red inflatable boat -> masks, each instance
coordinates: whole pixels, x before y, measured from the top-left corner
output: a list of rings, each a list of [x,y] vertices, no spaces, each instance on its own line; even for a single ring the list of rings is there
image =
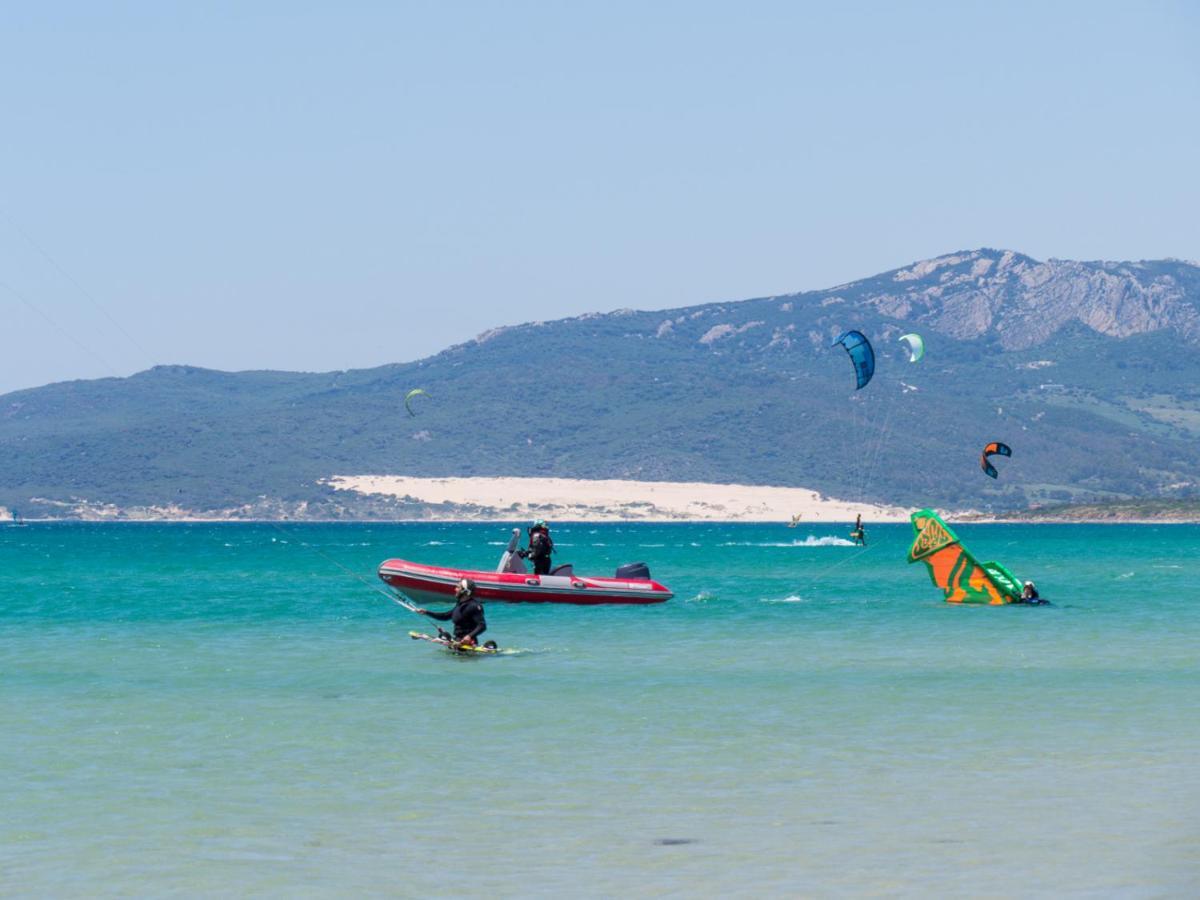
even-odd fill
[[[640,563],[620,567],[614,577],[587,577],[575,575],[570,565],[557,566],[549,575],[536,575],[525,572],[525,562],[515,553],[521,531],[514,529],[513,537],[495,572],[479,571],[426,565],[401,559],[389,559],[379,566],[379,578],[420,606],[429,603],[453,603],[457,582],[464,577],[475,581],[477,598],[484,601],[581,604],[649,604],[667,601],[674,595],[668,588],[650,578],[648,567]]]

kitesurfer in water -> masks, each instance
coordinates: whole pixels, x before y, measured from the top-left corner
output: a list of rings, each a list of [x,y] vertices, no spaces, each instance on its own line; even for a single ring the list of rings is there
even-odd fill
[[[553,551],[553,544],[548,527],[544,521],[538,518],[528,530],[529,538],[529,547],[518,551],[518,556],[532,560],[535,574],[540,575],[550,574],[551,555]]]
[[[854,529],[849,535],[855,543],[862,546],[866,547],[865,533],[862,522],[862,517],[859,513],[856,518]]]
[[[1032,581],[1025,581],[1020,601],[1020,603],[1032,605],[1040,605],[1046,602],[1042,600],[1036,587]]]
[[[452,647],[476,646],[478,636],[487,629],[482,603],[474,597],[475,585],[471,579],[463,578],[458,583],[456,590],[456,604],[449,612],[433,612],[420,607],[415,611],[437,621],[449,621],[453,623],[454,629]]]

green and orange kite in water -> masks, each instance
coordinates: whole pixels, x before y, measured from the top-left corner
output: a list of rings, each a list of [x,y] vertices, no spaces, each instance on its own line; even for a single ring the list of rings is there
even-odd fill
[[[978,562],[935,511],[924,509],[910,515],[915,536],[908,554],[908,562],[925,562],[934,585],[942,589],[946,602],[957,603],[1001,605],[1021,601],[1022,588],[1015,576],[1003,565],[993,562]]]

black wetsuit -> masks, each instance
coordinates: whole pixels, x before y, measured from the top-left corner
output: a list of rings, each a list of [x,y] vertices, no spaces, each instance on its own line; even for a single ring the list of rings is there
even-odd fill
[[[531,530],[529,538],[529,547],[524,554],[532,561],[535,574],[542,575],[549,574],[551,565],[551,554],[553,550],[553,542],[548,532],[538,528],[538,530]]]
[[[1041,605],[1048,602],[1041,599],[1039,594],[1036,588],[1031,588],[1027,595],[1024,591],[1021,598],[1018,603],[1029,605]]]
[[[468,637],[474,640],[487,629],[482,603],[472,597],[469,597],[456,603],[453,609],[443,613],[426,611],[425,615],[435,620],[452,622],[454,627],[454,640],[461,641]]]

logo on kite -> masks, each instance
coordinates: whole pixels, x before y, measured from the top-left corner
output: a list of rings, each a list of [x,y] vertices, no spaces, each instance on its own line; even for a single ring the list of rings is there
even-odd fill
[[[919,361],[923,358],[925,351],[924,342],[921,336],[915,333],[904,334],[899,338],[900,342],[905,343],[910,355],[910,363],[915,363]]]
[[[996,455],[1007,457],[1012,457],[1012,450],[1006,444],[998,442],[991,442],[984,447],[980,459],[980,465],[985,474],[994,479],[998,477],[998,471],[990,462],[989,457]]]
[[[852,330],[843,333],[835,340],[831,346],[842,345],[849,355],[854,365],[857,383],[856,390],[863,388],[872,378],[875,368],[875,357],[872,346],[866,337],[860,331]]]
[[[404,404],[406,409],[411,417],[415,417],[416,414],[411,404],[411,402],[415,397],[423,395],[428,396],[426,390],[419,388],[408,391],[404,399]]]

